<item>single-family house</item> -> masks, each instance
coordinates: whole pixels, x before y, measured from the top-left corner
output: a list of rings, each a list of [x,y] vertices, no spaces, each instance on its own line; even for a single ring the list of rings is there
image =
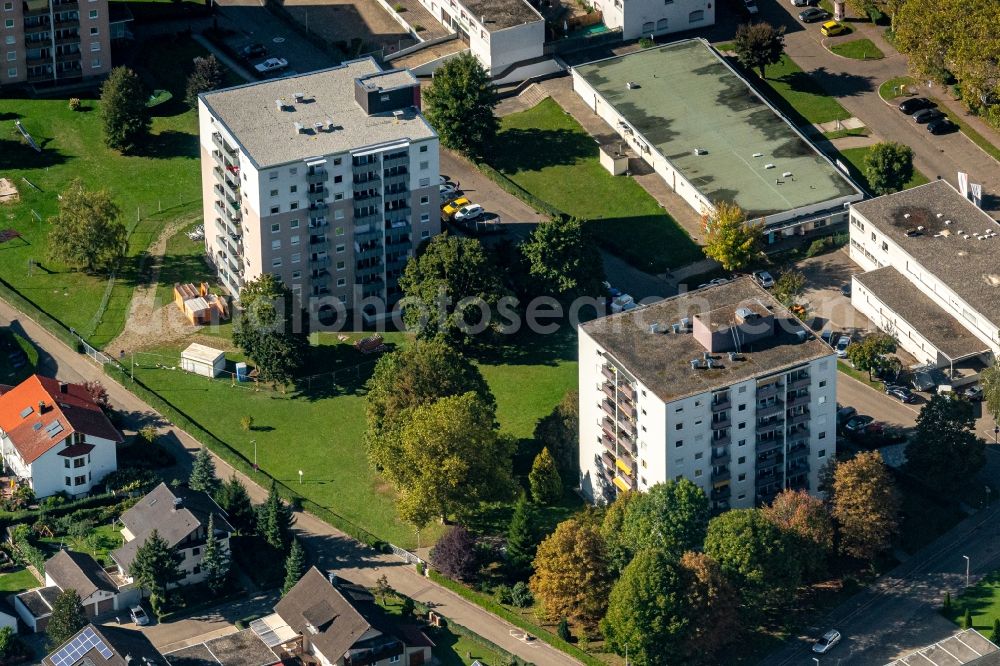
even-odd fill
[[[120,517],[124,545],[110,554],[121,576],[130,583],[135,582],[129,575],[129,570],[139,547],[143,545],[154,530],[181,556],[180,567],[183,576],[179,584],[184,585],[201,582],[207,577],[201,566],[210,515],[214,517],[215,535],[221,549],[228,551],[230,538],[234,530],[228,522],[226,512],[206,493],[183,487],[172,488],[162,482]]]
[[[276,605],[273,614],[252,622],[251,627],[266,644],[281,656],[298,657],[307,663],[317,663],[323,666],[351,666],[359,664],[370,666],[418,666],[431,662],[433,643],[416,627],[393,622],[374,602],[372,595],[363,588],[338,582],[332,575],[330,579],[313,566]]]
[[[144,634],[139,631],[113,626],[88,624],[45,657],[41,662],[43,666],[167,666],[167,662]]]
[[[84,386],[33,375],[15,387],[0,387],[0,451],[6,470],[31,487],[36,497],[47,497],[62,491],[74,497],[84,495],[100,484],[105,476],[117,469],[116,446],[124,439]]]

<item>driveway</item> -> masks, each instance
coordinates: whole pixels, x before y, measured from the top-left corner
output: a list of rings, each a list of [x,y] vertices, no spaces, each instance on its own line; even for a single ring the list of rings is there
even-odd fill
[[[810,314],[813,318],[812,327],[817,331],[828,329],[835,331],[859,332],[872,330],[871,322],[851,305],[850,296],[844,296],[841,290],[842,285],[851,284],[851,275],[865,272],[851,260],[846,249],[842,248],[836,251],[800,261],[795,266],[806,276],[806,287],[801,298],[807,303]]]
[[[914,150],[914,165],[930,179],[943,178],[956,186],[958,170],[968,172],[971,182],[983,184],[985,209],[996,215],[1000,209],[1000,165],[959,132],[941,136],[930,135],[924,125],[917,125],[911,119],[883,101],[877,91],[880,84],[889,79],[908,74],[906,58],[885,42],[880,29],[867,24],[852,22],[856,38],[868,37],[887,55],[884,59],[865,61],[844,58],[833,54],[823,46],[818,24],[804,25],[796,19],[800,9],[792,6],[788,0],[767,0],[759,3],[762,20],[787,27],[785,52],[829,94],[834,97],[854,116],[859,118],[881,138],[906,144]],[[938,98],[945,92],[938,88],[926,92]]]

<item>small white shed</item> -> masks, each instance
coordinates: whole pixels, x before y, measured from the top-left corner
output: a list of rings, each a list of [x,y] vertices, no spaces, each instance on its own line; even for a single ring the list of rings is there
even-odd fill
[[[184,370],[208,377],[218,377],[225,368],[225,357],[224,352],[198,343],[191,343],[181,354],[181,366]]]

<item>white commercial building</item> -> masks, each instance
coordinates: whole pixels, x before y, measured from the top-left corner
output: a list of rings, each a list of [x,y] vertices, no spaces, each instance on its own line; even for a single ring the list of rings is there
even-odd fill
[[[85,495],[101,483],[105,476],[117,469],[116,448],[122,437],[84,386],[33,375],[17,386],[4,391],[0,388],[0,446],[5,467],[22,482],[30,486],[36,497],[46,497],[63,491],[71,496]]]
[[[198,100],[206,250],[223,284],[236,296],[244,283],[268,271],[276,275],[301,299],[322,296],[349,306],[367,298],[392,304],[400,298],[398,279],[417,245],[440,232],[439,138],[420,113],[420,85],[408,70],[382,70],[372,58],[346,62],[335,68],[201,94]]]
[[[628,40],[644,37],[652,37],[714,25],[717,0],[593,0],[593,7],[602,12],[605,25],[612,29],[621,29],[623,39]]]
[[[970,382],[1000,351],[1000,225],[942,179],[925,185],[852,205],[850,212],[850,257],[867,272],[853,277],[852,305],[880,328],[894,335],[900,346],[923,364],[947,369],[955,385]]]
[[[420,0],[421,4],[446,28],[457,33],[470,47],[471,52],[492,76],[497,77],[513,65],[543,58],[545,38],[545,20],[526,0]]]
[[[579,330],[580,450],[581,488],[594,501],[611,501],[619,491],[644,490],[666,480],[687,478],[702,488],[716,509],[749,507],[769,501],[785,487],[817,492],[819,469],[836,454],[836,361],[833,351],[748,277],[721,285],[708,287],[582,325]]]

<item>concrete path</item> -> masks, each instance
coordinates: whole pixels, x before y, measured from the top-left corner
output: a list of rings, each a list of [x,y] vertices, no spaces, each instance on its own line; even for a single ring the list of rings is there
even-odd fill
[[[831,121],[814,125],[815,128],[821,132],[833,132],[842,130],[859,129],[865,127],[864,123],[858,118],[853,117],[842,120],[836,121]]]
[[[511,636],[512,625],[416,573],[415,569],[393,556],[377,553],[309,514],[298,511],[295,515],[295,529],[316,564],[323,568],[337,570],[338,575],[358,584],[373,586],[377,578],[384,574],[394,589],[434,608],[444,615],[525,660],[543,666],[569,666],[580,662],[540,641],[527,644]],[[0,300],[0,326],[8,326],[31,341],[39,350],[39,373],[72,382],[99,380],[107,388],[112,405],[125,415],[126,428],[132,430],[151,423],[159,429],[162,441],[176,453],[182,468],[189,469],[192,455],[200,446],[194,438],[165,420],[148,405],[126,390],[86,357],[71,350],[42,327],[4,301]],[[192,639],[207,632],[222,629],[224,624],[247,615],[238,604],[198,614],[193,618],[153,627],[169,627],[156,631],[170,634],[157,639],[159,645]],[[268,492],[245,475],[237,473],[255,502],[263,502]],[[223,460],[215,458],[219,478],[228,478],[235,472]]]

